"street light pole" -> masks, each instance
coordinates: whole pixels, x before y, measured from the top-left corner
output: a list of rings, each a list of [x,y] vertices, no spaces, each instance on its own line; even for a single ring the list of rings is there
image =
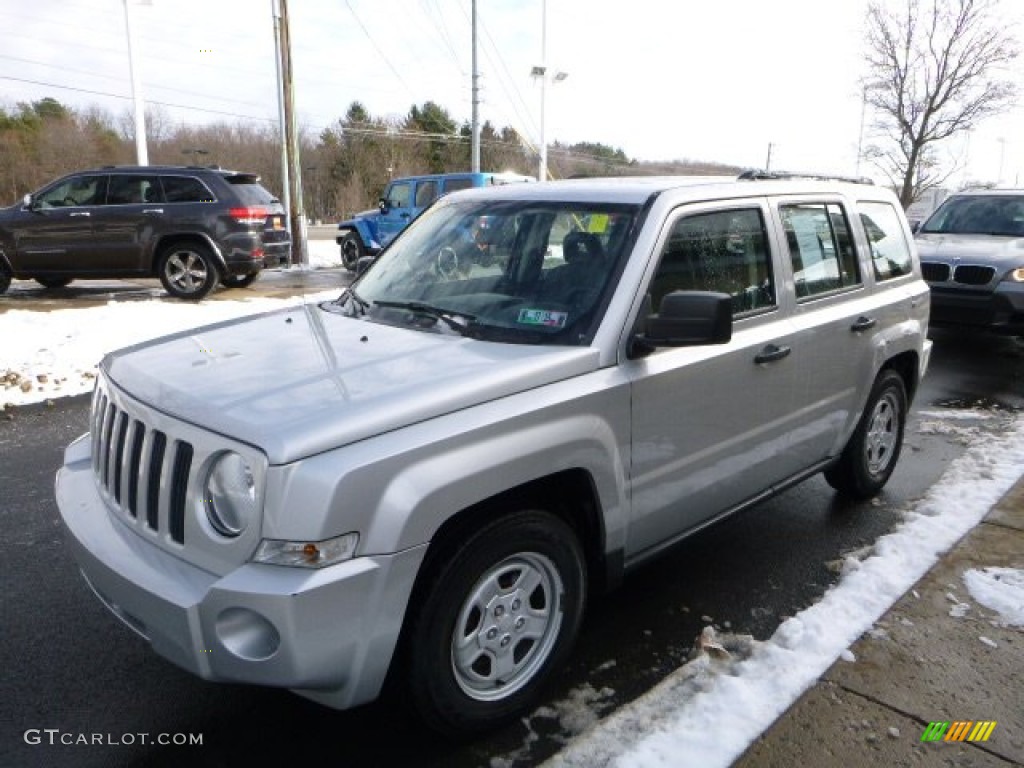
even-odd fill
[[[541,66],[533,68],[535,73],[539,71],[541,91],[540,120],[540,146],[538,180],[542,182],[547,181],[547,147],[545,129],[546,92],[547,71],[546,48],[546,0],[542,0],[542,28],[541,51]]]
[[[146,137],[144,108],[138,67],[134,54],[132,26],[132,14],[130,10],[130,0],[124,0],[125,20],[130,73],[134,106],[134,126],[137,161],[138,165],[145,166],[149,164]]]

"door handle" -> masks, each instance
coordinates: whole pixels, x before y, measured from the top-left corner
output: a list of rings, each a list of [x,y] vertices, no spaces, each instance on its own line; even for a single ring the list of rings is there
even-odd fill
[[[68,215],[71,217],[90,217],[91,213],[87,211],[79,211],[77,212],[72,212]]]
[[[875,318],[866,316],[861,316],[852,324],[850,330],[853,332],[859,332],[867,330],[874,327],[877,322]]]
[[[761,364],[773,362],[780,360],[788,356],[791,352],[791,348],[787,346],[778,346],[774,344],[768,344],[755,356],[754,361],[757,364]]]
[[[143,214],[163,214],[164,210],[161,208],[155,208],[151,209],[143,209]]]

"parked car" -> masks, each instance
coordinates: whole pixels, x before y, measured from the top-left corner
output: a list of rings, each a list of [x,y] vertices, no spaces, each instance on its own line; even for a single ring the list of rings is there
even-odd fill
[[[291,247],[285,212],[279,201],[259,183],[258,175],[207,167],[159,166],[117,166],[79,172],[58,179],[9,208],[0,209],[0,293],[6,291],[12,279],[34,279],[48,288],[65,286],[73,280],[158,276],[167,292],[177,298],[197,300],[207,295],[219,281],[230,288],[252,284],[263,267],[286,262]]]
[[[446,734],[471,734],[523,714],[570,651],[589,599],[686,536],[819,472],[841,493],[860,499],[879,493],[898,464],[908,407],[929,362],[928,298],[902,208],[891,191],[874,186],[803,180],[706,182],[649,178],[569,181],[473,189],[448,195],[426,210],[338,299],[223,323],[114,352],[101,361],[88,434],[69,445],[55,485],[60,513],[79,568],[100,601],[167,659],[205,679],[282,686],[335,709],[374,700],[388,679],[427,723]],[[462,256],[481,245],[495,250],[488,264]]]
[[[921,261],[923,274],[931,289],[931,325],[984,329],[999,333],[1024,335],[1024,190],[978,190],[957,193],[947,198],[916,232],[916,242]]]
[[[360,259],[368,255],[375,255],[406,227],[428,206],[441,196],[455,191],[477,187],[534,181],[533,177],[509,173],[457,173],[402,177],[391,181],[380,199],[378,208],[358,213],[351,219],[340,222],[336,241],[340,246],[342,262],[347,269],[355,271]]]

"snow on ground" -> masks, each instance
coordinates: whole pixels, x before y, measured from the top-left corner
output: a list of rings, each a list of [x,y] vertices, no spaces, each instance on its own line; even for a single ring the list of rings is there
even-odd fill
[[[1002,625],[1024,627],[1024,570],[1011,568],[989,567],[982,569],[970,569],[963,574],[963,579],[973,599],[980,604],[1000,615]]]
[[[1010,431],[976,441],[948,470],[928,494],[893,532],[880,538],[866,560],[849,559],[842,578],[819,602],[784,622],[769,640],[754,644],[749,655],[739,654],[723,660],[704,653],[672,674],[659,685],[580,736],[545,764],[549,768],[598,768],[602,766],[637,768],[688,765],[703,767],[728,766],[841,656],[850,660],[847,649],[949,549],[979,521],[1019,477],[1024,461],[1024,421],[1022,417]],[[974,599],[999,613],[1006,623],[1021,621],[1024,575],[1020,570],[989,568],[965,573],[964,579]],[[491,766],[501,766],[500,757]]]
[[[12,309],[0,314],[0,407],[38,402],[53,398],[87,393],[92,391],[97,364],[107,352],[156,337],[241,316],[279,309],[308,301],[320,301],[336,297],[340,291],[331,291],[288,299],[254,298],[193,303],[156,299],[148,301],[111,301],[102,306],[64,309],[45,312]],[[335,242],[309,240],[310,269],[340,265],[340,256]]]

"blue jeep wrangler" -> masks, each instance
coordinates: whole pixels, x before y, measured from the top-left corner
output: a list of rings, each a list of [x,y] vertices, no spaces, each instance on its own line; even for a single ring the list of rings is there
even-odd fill
[[[450,192],[476,187],[534,181],[532,177],[509,173],[465,173],[458,173],[402,177],[391,181],[380,199],[378,208],[358,213],[353,218],[338,223],[339,233],[335,238],[340,247],[343,265],[352,272],[360,259],[365,255],[375,255],[401,232],[414,218],[439,197]]]

